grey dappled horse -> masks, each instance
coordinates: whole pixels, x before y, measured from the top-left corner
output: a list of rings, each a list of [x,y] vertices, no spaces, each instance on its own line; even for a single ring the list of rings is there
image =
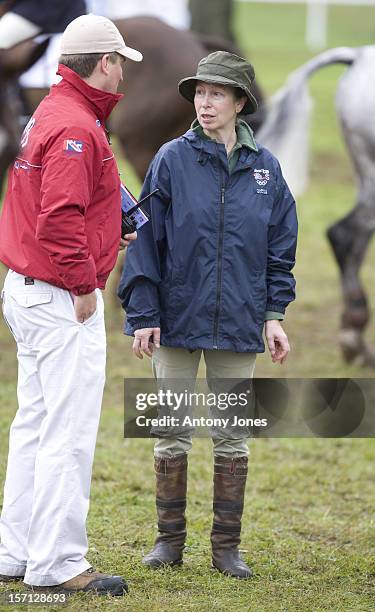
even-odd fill
[[[307,180],[307,133],[310,102],[307,90],[307,80],[314,72],[327,65],[338,63],[348,64],[349,68],[340,79],[336,97],[336,108],[343,134],[353,165],[357,182],[357,195],[355,205],[352,211],[329,228],[327,234],[340,270],[344,301],[344,307],[339,338],[344,357],[349,362],[356,358],[362,364],[375,367],[375,354],[363,341],[363,334],[369,320],[369,312],[366,294],[360,282],[359,271],[375,226],[375,45],[356,48],[335,48],[320,54],[291,74],[286,84],[272,99],[266,121],[257,135],[259,141],[270,149],[280,160],[285,177],[296,195],[304,190]]]

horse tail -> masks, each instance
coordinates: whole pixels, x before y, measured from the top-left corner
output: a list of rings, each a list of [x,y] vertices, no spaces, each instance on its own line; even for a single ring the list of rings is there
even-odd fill
[[[307,85],[308,78],[322,67],[332,64],[339,63],[350,65],[354,62],[358,54],[358,49],[346,47],[341,47],[325,51],[312,59],[292,73],[283,87],[273,95],[269,102],[267,117],[257,135],[257,140],[272,151],[280,161],[284,176],[295,196],[299,195],[305,191],[308,183],[309,149],[309,142],[308,137],[312,105]]]

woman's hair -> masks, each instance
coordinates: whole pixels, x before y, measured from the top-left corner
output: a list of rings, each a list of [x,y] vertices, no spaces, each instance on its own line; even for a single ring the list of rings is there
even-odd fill
[[[246,94],[243,89],[242,89],[239,87],[233,87],[234,93],[236,100],[240,100],[245,98],[245,102],[244,107],[246,106],[247,95]],[[240,113],[237,114],[240,115],[245,111],[241,110]]]

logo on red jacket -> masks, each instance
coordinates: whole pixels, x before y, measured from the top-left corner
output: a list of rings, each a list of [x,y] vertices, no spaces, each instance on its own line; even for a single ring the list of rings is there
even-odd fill
[[[32,117],[27,124],[22,134],[22,135],[20,143],[21,148],[24,148],[27,144],[29,139],[30,133],[36,122],[35,118],[33,117]]]
[[[64,140],[63,149],[65,151],[71,153],[82,153],[84,148],[84,144],[82,141],[70,139],[66,139],[68,140]]]
[[[268,182],[270,178],[270,174],[269,170],[265,169],[254,169],[253,174],[254,177],[258,185],[263,186],[265,186]]]

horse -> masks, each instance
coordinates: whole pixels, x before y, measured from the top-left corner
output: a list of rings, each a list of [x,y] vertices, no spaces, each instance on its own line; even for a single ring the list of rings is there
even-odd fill
[[[112,113],[109,124],[109,129],[118,139],[125,157],[131,164],[140,180],[144,178],[151,160],[162,144],[180,135],[187,130],[195,116],[193,105],[181,97],[177,89],[177,84],[180,79],[195,74],[198,62],[211,51],[220,49],[241,54],[237,46],[227,41],[173,28],[157,18],[153,17],[141,16],[114,21],[128,44],[142,51],[145,60],[139,64],[127,60],[124,73],[124,80],[119,90],[124,96]],[[260,110],[255,114],[245,118],[256,131],[263,119],[262,92],[255,81],[251,91],[259,102]],[[23,90],[32,113],[48,91],[44,89]]]
[[[24,42],[9,50],[0,50],[0,194],[1,194],[4,176],[9,165],[17,155],[20,136],[20,129],[18,117],[19,111],[19,101],[16,90],[16,84],[18,76],[34,64],[41,56],[45,51],[49,41],[47,40],[39,45],[29,41]]]
[[[368,300],[359,278],[359,272],[368,246],[375,229],[375,126],[372,120],[375,112],[375,96],[372,85],[375,74],[375,45],[355,48],[345,47],[331,49],[316,56],[291,74],[285,86],[275,94],[269,106],[267,119],[258,134],[258,140],[268,147],[279,159],[287,181],[296,194],[303,191],[307,182],[307,131],[311,106],[307,86],[308,78],[322,67],[338,63],[347,65],[348,69],[340,79],[336,95],[336,109],[345,141],[354,169],[357,185],[356,201],[352,211],[328,228],[327,235],[339,268],[344,302],[339,339],[343,356],[348,363],[354,360],[364,365],[375,367],[375,354],[364,341],[364,332],[369,320]]]

